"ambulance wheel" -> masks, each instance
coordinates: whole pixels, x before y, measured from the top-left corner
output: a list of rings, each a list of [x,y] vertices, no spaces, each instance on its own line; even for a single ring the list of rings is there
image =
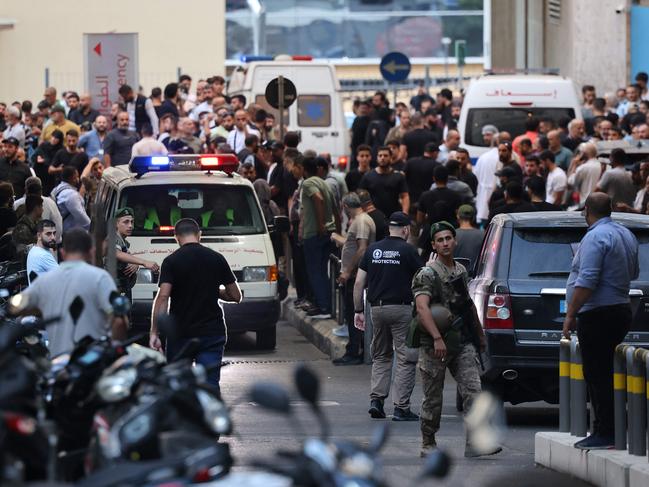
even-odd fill
[[[276,325],[272,325],[274,326],[256,332],[256,348],[260,350],[271,350],[275,349],[276,345]]]

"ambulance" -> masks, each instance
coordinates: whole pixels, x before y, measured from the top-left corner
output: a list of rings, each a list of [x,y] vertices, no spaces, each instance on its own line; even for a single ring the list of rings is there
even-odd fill
[[[490,148],[483,142],[482,129],[485,125],[493,125],[500,131],[508,131],[513,138],[525,132],[525,120],[533,116],[539,119],[549,118],[556,122],[565,117],[582,119],[582,115],[577,90],[571,79],[554,74],[487,74],[472,80],[465,95],[458,124],[458,129],[461,136],[461,146],[467,149],[473,162]]]
[[[287,217],[277,217],[271,222],[266,222],[252,183],[236,174],[239,161],[231,154],[205,154],[141,157],[134,157],[129,164],[106,169],[98,186],[96,209],[98,215],[109,222],[118,208],[129,207],[135,211],[133,235],[128,238],[131,254],[162,264],[163,259],[179,248],[174,238],[174,225],[180,218],[193,218],[200,224],[202,235],[201,243],[223,255],[234,272],[242,292],[243,300],[238,304],[222,303],[228,333],[256,332],[256,344],[259,349],[274,349],[276,342],[276,326],[280,312],[278,293],[278,270],[271,240],[271,232],[284,232],[288,230]],[[152,302],[157,292],[159,275],[141,267],[132,291],[133,302],[132,315],[135,324],[145,328],[150,318]]]
[[[343,170],[347,167],[350,149],[350,137],[344,113],[340,86],[333,64],[313,60],[310,56],[241,56],[243,64],[235,69],[231,75],[228,87],[228,96],[240,94],[245,96],[248,104],[255,103],[274,115],[277,124],[279,124],[279,112],[268,104],[265,97],[265,91],[269,82],[280,75],[290,80],[296,87],[297,99],[285,112],[284,123],[288,130],[299,132],[301,141],[299,146],[300,150],[311,149],[319,153],[330,153],[333,166]]]

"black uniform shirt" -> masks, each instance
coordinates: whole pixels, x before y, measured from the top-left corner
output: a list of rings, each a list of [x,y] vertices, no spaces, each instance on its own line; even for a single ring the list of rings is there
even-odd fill
[[[359,266],[363,271],[367,272],[368,298],[371,304],[380,300],[388,303],[397,304],[411,303],[413,299],[411,288],[411,282],[414,275],[423,264],[414,246],[409,244],[401,238],[388,236],[388,237],[369,246],[364,255]]]

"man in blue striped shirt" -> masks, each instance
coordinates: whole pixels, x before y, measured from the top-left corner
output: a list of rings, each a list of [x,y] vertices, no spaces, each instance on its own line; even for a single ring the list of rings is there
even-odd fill
[[[585,203],[584,214],[589,227],[573,259],[571,272],[568,279],[566,295],[568,306],[562,332],[566,338],[570,338],[570,331],[576,328],[582,353],[584,375],[595,417],[592,435],[576,443],[575,447],[583,449],[603,449],[612,448],[614,444],[613,365],[615,347],[622,342],[628,331],[632,320],[629,294],[630,282],[639,276],[638,243],[631,231],[611,219],[611,198],[604,193],[596,192],[588,196]]]

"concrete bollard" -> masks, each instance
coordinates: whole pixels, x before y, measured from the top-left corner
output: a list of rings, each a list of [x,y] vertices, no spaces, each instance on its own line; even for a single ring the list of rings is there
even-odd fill
[[[624,451],[627,447],[627,428],[626,405],[626,376],[625,345],[617,345],[614,358],[614,417],[615,439],[615,449]]]
[[[578,340],[574,335],[571,340],[570,373],[570,402],[571,406],[570,431],[573,436],[585,437],[587,434],[587,426],[586,385],[584,380],[581,354]]]
[[[570,361],[570,350],[571,341],[567,339],[563,338],[560,341],[559,385],[560,387],[559,393],[560,397],[560,432],[570,432]]]

